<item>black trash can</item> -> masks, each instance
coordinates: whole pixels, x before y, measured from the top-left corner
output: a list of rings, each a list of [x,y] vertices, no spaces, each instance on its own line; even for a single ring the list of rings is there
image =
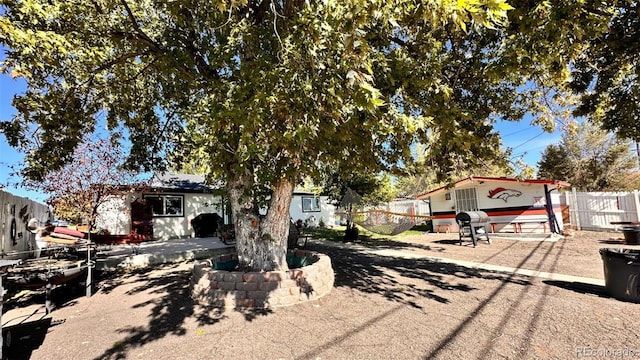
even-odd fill
[[[632,245],[640,245],[640,226],[629,226],[623,228],[623,232],[625,239],[626,243]]]
[[[636,303],[640,303],[640,250],[616,248],[603,248],[599,251],[603,260],[606,290],[609,295],[620,300],[628,301]]]

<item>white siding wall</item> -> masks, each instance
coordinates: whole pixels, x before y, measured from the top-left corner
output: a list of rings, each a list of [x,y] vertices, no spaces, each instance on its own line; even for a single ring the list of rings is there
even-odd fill
[[[217,213],[222,217],[222,207],[220,198],[210,194],[194,194],[188,193],[179,195],[184,195],[184,211],[183,216],[177,217],[153,217],[154,238],[159,240],[164,239],[169,239],[190,237],[194,237],[193,229],[190,224],[190,221],[199,214],[204,213]]]
[[[318,224],[322,218],[326,226],[334,226],[336,221],[335,210],[335,206],[328,203],[328,197],[324,196],[320,196],[320,211],[314,212],[303,211],[302,204],[302,197],[313,197],[313,195],[303,195],[295,194],[290,205],[290,216],[293,222],[297,221],[299,219],[305,221],[313,216]]]
[[[222,216],[222,207],[220,198],[210,194],[190,193],[186,194],[174,193],[162,193],[168,195],[178,195],[183,196],[183,216],[165,217],[154,216],[153,221],[153,232],[154,238],[158,240],[191,237],[194,235],[190,222],[196,215],[203,213],[217,213]],[[106,229],[112,234],[124,235],[131,233],[131,203],[137,198],[143,196],[138,192],[137,194],[112,196],[99,207],[99,214],[96,220],[96,226],[100,229]]]
[[[544,189],[544,185],[527,183],[487,181],[483,183],[478,182],[463,184],[455,189],[461,189],[476,188],[478,208],[483,211],[487,209],[533,207],[541,210],[541,214],[533,215],[513,214],[498,216],[490,216],[492,222],[508,223],[496,226],[496,231],[513,231],[513,226],[509,225],[510,222],[526,222],[523,226],[523,232],[538,232],[549,231],[549,224],[544,225],[536,222],[543,222],[548,220],[547,214],[542,212],[546,203]],[[454,188],[431,195],[431,206],[434,213],[445,212],[457,212]],[[506,198],[489,198],[489,192],[500,187],[521,192],[519,196],[511,196]],[[453,216],[446,219],[433,219],[434,231],[438,229],[439,224],[443,230],[448,225],[450,231],[457,231],[456,220]],[[563,228],[559,194],[554,190],[551,195],[555,215],[560,229]],[[451,195],[447,201],[447,193]]]
[[[177,195],[184,196],[183,204],[184,208],[183,216],[166,217],[158,216],[153,217],[153,230],[154,238],[158,240],[191,237],[195,236],[190,221],[200,213],[217,213],[221,216],[223,215],[221,198],[210,194],[199,194],[161,193],[165,195]],[[107,201],[99,209],[99,215],[96,222],[99,228],[103,228],[109,230],[111,234],[128,234],[131,230],[130,210],[132,201],[142,194],[134,194],[126,196],[115,196]],[[313,197],[313,195],[301,195],[295,194],[290,207],[290,215],[294,222],[299,219],[306,220],[313,216],[318,224],[322,218],[326,226],[334,226],[336,219],[335,206],[328,203],[328,197],[320,196],[320,211],[303,211],[302,204],[302,197]]]

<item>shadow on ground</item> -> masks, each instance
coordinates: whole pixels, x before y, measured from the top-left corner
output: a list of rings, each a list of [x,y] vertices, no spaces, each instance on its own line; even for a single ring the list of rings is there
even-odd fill
[[[25,289],[10,285],[6,292],[2,310],[3,311],[2,324],[12,324],[2,327],[3,343],[3,359],[29,359],[33,351],[39,348],[50,328],[63,323],[65,319],[53,321],[44,308],[47,300],[46,288]],[[74,281],[54,287],[49,294],[50,310],[54,310],[75,305],[78,298],[85,295],[84,284],[74,280]],[[29,307],[34,306],[36,310],[12,318],[4,313],[17,308]]]
[[[470,268],[428,259],[411,259],[373,255],[355,247],[338,247],[316,242],[306,247],[310,250],[326,254],[331,258],[335,276],[335,287],[344,287],[367,294],[381,295],[401,307],[406,305],[422,310],[432,301],[445,304],[451,303],[450,294],[471,292],[476,289],[469,286],[462,280],[472,278],[497,281],[501,284],[491,296],[478,305],[477,312],[481,312],[491,299],[507,284],[521,284],[523,299],[531,282],[529,278],[506,273]],[[125,359],[132,349],[170,335],[186,335],[185,323],[187,318],[193,318],[202,325],[215,324],[226,319],[225,310],[209,309],[205,311],[190,298],[189,287],[191,271],[175,265],[157,266],[153,270],[163,270],[163,275],[159,276],[148,269],[122,273],[104,273],[99,275],[98,280],[101,291],[108,295],[122,285],[132,286],[124,296],[147,292],[156,295],[143,302],[135,304],[134,308],[149,307],[148,323],[117,329],[123,338],[97,358],[104,359]],[[420,247],[425,245],[410,244],[388,240],[376,240],[375,245],[369,244],[377,249],[392,248],[398,250]],[[472,319],[468,319],[446,338],[427,358],[436,357],[461,331]],[[268,316],[272,311],[242,311],[246,321],[251,321],[260,316]],[[505,314],[505,323],[516,310],[515,306]],[[535,327],[537,319],[532,319],[531,325]],[[547,284],[559,287],[563,284]]]
[[[2,353],[4,359],[27,359],[31,357],[33,351],[41,346],[50,327],[60,324],[61,321],[53,322],[51,317],[47,317],[36,320],[32,320],[6,327],[3,327],[2,331],[4,344]]]
[[[554,280],[544,280],[543,283],[553,286],[568,290],[582,294],[589,295],[593,295],[604,298],[609,298],[610,296],[606,292],[606,290],[604,286],[597,285],[579,282],[574,282]]]
[[[150,275],[149,269],[119,274],[110,274],[108,278],[103,280],[102,291],[109,293],[124,282],[131,281],[141,284],[126,292],[127,295],[150,291],[158,296],[144,302],[136,304],[134,308],[151,307],[148,324],[133,327],[118,329],[125,337],[101,355],[98,359],[116,359],[125,358],[131,349],[157,340],[169,335],[176,335],[181,336],[186,334],[185,319],[194,317],[200,325],[209,325],[217,323],[226,318],[225,309],[219,309],[213,308],[208,311],[195,311],[196,303],[191,299],[189,289],[191,270],[179,270],[176,265],[168,265],[154,268],[155,269],[163,268],[166,272],[162,276]],[[271,314],[270,310],[234,310],[241,312],[247,321],[251,321],[257,317]]]
[[[340,248],[317,243],[307,246],[309,250],[317,251],[330,256],[335,274],[335,286],[383,296],[401,306],[406,305],[421,309],[430,301],[449,303],[446,292],[461,292],[465,293],[475,290],[461,281],[451,281],[451,276],[458,279],[477,278],[524,285],[531,284],[526,278],[509,276],[508,274],[470,268],[424,259],[409,259],[377,256],[360,251],[356,248]],[[149,291],[160,295],[146,302],[134,305],[138,307],[150,307],[149,322],[138,326],[120,329],[124,338],[102,354],[99,358],[123,358],[135,347],[154,341],[168,335],[183,335],[187,332],[184,327],[185,319],[195,316],[197,321],[204,325],[218,323],[226,318],[225,309],[209,309],[209,311],[196,311],[196,306],[189,295],[190,270],[178,270],[167,266],[165,276],[151,276],[148,270],[128,273],[113,274],[111,278],[101,279],[102,292],[109,293],[122,284],[133,281],[140,285],[129,290],[127,294]],[[245,320],[250,321],[259,316],[268,316],[272,311],[244,311]],[[416,247],[406,244],[390,241],[377,242],[376,248],[388,246],[396,249],[404,247]]]
[[[384,295],[387,299],[422,309],[425,299],[432,300],[442,303],[449,303],[446,293],[437,290],[468,292],[474,289],[459,281],[451,281],[450,276],[460,279],[477,278],[502,281],[524,285],[530,285],[529,281],[521,277],[511,277],[507,274],[498,272],[470,268],[428,259],[412,259],[374,255],[352,248],[335,247],[316,243],[308,247],[312,250],[329,255],[335,274],[335,287],[342,286],[367,293]],[[382,248],[392,247],[397,250],[408,246],[401,243],[390,241],[382,244]]]
[[[386,239],[373,239],[369,237],[361,236],[359,244],[368,247],[374,247],[377,249],[395,249],[399,250],[410,249],[419,249],[431,251],[442,252],[446,251],[445,247],[438,246],[436,247],[429,245],[414,243],[408,243]],[[446,245],[457,244],[460,242],[457,240],[441,240],[434,243],[441,243]]]
[[[597,242],[603,244],[618,245],[625,245],[626,243],[626,241],[619,239],[610,238],[610,239],[604,240],[600,240]]]
[[[489,339],[496,338],[521,311],[522,305],[529,296],[533,280],[513,273],[493,272],[425,259],[409,259],[377,256],[365,253],[354,248],[337,248],[314,243],[314,250],[328,254],[331,258],[336,276],[336,286],[344,286],[367,293],[383,294],[390,300],[402,304],[420,308],[427,305],[429,301],[437,301],[441,303],[450,303],[447,294],[451,292],[469,293],[475,289],[453,279],[462,279],[475,278],[498,281],[499,285],[471,311],[471,315],[450,332],[440,337],[441,341],[423,357],[426,359],[435,359],[440,357],[446,349],[460,337],[463,332],[489,305],[505,288],[509,284],[516,284],[520,285],[517,295],[504,310],[503,314],[487,331],[491,332]],[[540,314],[545,306],[550,287],[566,285],[557,282],[546,284],[530,316],[526,319],[528,332],[534,333],[539,330]],[[556,268],[560,256],[564,248],[564,243],[559,245],[554,243],[542,256],[541,264],[548,258],[552,261],[552,271]],[[490,358],[495,350],[493,342],[489,341],[479,348],[480,354],[478,358]],[[531,348],[531,338],[524,338],[518,346],[519,352],[518,357],[525,357]],[[541,242],[515,267],[520,268],[537,252],[541,250]],[[407,246],[394,242],[384,245],[400,249]],[[557,246],[561,246],[555,257],[551,258],[552,249]],[[440,243],[448,245],[458,242],[454,240]]]
[[[126,296],[147,291],[158,295],[147,301],[134,305],[134,308],[150,306],[149,323],[117,330],[125,336],[98,358],[105,359],[114,358],[126,358],[127,354],[131,349],[159,339],[169,334],[183,335],[187,332],[182,325],[185,319],[194,314],[194,305],[189,296],[188,290],[190,271],[177,269],[173,266],[163,266],[154,268],[165,270],[163,276],[151,275],[148,269],[122,273],[110,273],[104,274],[105,278],[101,282],[101,290],[105,293],[110,293],[123,284],[129,282],[140,284],[125,292]],[[213,324],[220,319],[215,318],[199,319]]]

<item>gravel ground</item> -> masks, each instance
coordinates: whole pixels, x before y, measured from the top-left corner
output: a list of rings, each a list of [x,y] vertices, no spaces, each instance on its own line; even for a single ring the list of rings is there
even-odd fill
[[[11,358],[54,359],[437,359],[519,359],[640,358],[640,305],[608,298],[601,286],[550,280],[469,268],[431,260],[376,256],[352,246],[340,248],[315,241],[309,248],[330,255],[336,275],[335,287],[331,293],[315,302],[264,311],[245,311],[208,309],[193,303],[189,297],[188,285],[192,263],[163,266],[101,278],[98,292],[90,298],[71,295],[62,288],[54,293],[55,310],[40,323],[42,334],[31,331],[31,337],[22,339],[3,352]],[[362,245],[379,249],[391,248],[425,256],[455,259],[603,279],[603,268],[598,249],[604,247],[624,247],[621,234],[578,232],[573,236],[554,242],[523,241],[495,238],[491,245],[481,241],[477,247],[457,245],[457,234],[431,234],[394,241],[379,241]],[[3,321],[42,309],[43,298],[36,295],[3,314]]]

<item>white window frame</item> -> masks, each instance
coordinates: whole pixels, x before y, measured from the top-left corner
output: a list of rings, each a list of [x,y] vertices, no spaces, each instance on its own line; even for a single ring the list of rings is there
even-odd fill
[[[153,217],[184,217],[184,195],[170,194],[147,194],[142,197],[148,200],[154,199],[160,199],[162,202],[161,206],[162,206],[163,213],[159,214],[155,212],[155,209],[152,205]],[[180,202],[178,212],[174,213],[168,213],[170,199],[171,200],[176,200],[177,198]]]
[[[301,204],[302,212],[306,213],[309,212],[321,212],[321,206],[320,197],[308,196],[305,196],[301,197]],[[305,202],[306,202],[311,205],[306,207],[305,206]]]

